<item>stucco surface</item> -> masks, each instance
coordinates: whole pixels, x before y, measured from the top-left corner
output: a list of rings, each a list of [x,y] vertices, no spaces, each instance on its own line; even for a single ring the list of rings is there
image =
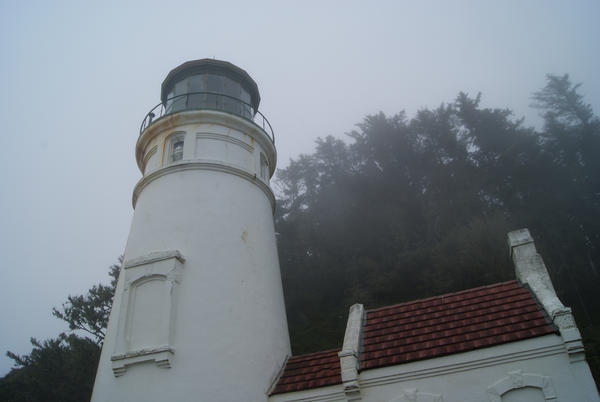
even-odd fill
[[[175,275],[153,263],[123,270],[118,285],[98,372],[92,401],[187,401],[198,400],[223,401],[242,400],[255,401],[266,400],[266,393],[290,351],[289,339],[274,230],[269,184],[255,176],[261,148],[252,139],[221,125],[185,124],[169,128],[174,132],[185,132],[184,160],[171,165],[165,157],[160,168],[154,165],[136,188],[135,210],[125,253],[125,262],[160,252],[177,252],[184,258]],[[168,325],[169,340],[156,348],[167,347],[168,363],[159,364],[160,356],[154,361],[132,362],[118,378],[113,374],[111,360],[120,349],[117,337],[125,337],[125,344],[131,346],[129,326],[141,321],[128,316],[137,314],[146,320],[153,315]],[[162,308],[155,312],[139,309],[121,311],[136,302],[126,292],[132,274],[141,271],[170,280],[167,290],[168,296],[161,290],[156,291],[156,300],[166,300],[174,306],[172,310]],[[161,146],[161,141],[150,141],[148,147]],[[236,141],[245,141],[254,146],[242,147]],[[274,149],[265,151],[274,162]],[[159,148],[153,155],[161,155],[163,151]],[[152,296],[144,293],[145,300]]]

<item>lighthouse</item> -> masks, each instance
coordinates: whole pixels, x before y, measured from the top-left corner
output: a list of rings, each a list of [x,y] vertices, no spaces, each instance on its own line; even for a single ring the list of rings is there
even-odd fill
[[[133,190],[134,213],[93,391],[92,402],[145,401],[266,401],[268,392],[290,353],[290,346],[273,222],[275,199],[269,183],[276,164],[275,137],[269,122],[259,111],[260,97],[257,85],[246,71],[228,62],[211,59],[188,61],[172,70],[162,83],[161,102],[143,118],[134,154],[143,176]]]

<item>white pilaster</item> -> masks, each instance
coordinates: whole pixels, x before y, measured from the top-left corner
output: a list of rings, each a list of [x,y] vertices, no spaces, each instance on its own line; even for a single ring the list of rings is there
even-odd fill
[[[533,239],[528,229],[521,229],[508,233],[509,251],[514,263],[516,276],[520,282],[528,284],[552,321],[558,327],[572,362],[580,361],[585,359],[583,345],[580,334],[570,308],[564,306],[557,296],[546,267],[541,257],[537,252]]]
[[[348,401],[354,401],[361,400],[360,391],[360,386],[358,377],[360,346],[362,335],[364,316],[364,308],[362,304],[355,304],[350,307],[342,349],[338,354],[340,359],[341,375],[345,393]]]

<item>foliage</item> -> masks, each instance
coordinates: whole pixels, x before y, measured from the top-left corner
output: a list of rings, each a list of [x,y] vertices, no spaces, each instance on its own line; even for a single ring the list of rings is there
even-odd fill
[[[8,402],[19,402],[42,401],[53,402],[86,401],[90,399],[98,360],[100,353],[100,349],[96,343],[87,338],[82,338],[73,334],[67,335],[61,334],[56,338],[40,342],[32,337],[31,341],[33,348],[29,355],[19,356],[8,351],[8,356],[12,358],[18,367],[13,369],[4,377],[0,381],[0,400]]]
[[[115,290],[121,263],[123,257],[119,257],[119,264],[113,264],[110,268],[109,274],[112,279],[110,285],[98,284],[89,289],[87,295],[68,296],[68,301],[62,305],[62,309],[53,308],[52,313],[54,316],[68,323],[70,330],[79,330],[84,331],[87,335],[91,335],[96,344],[101,345],[104,338],[112,304],[112,300]]]
[[[453,103],[419,111],[411,120],[405,114],[368,116],[343,140],[332,137],[317,140],[315,152],[300,156],[277,173],[278,207],[275,217],[286,304],[293,349],[296,354],[338,346],[342,339],[349,305],[360,302],[371,308],[514,278],[505,243],[506,232],[523,226],[531,229],[561,299],[572,308],[578,321],[594,376],[600,379],[600,300],[595,295],[600,285],[600,157],[600,121],[567,76],[549,76],[545,87],[533,95],[533,105],[539,109],[546,123],[541,131],[523,126],[523,121],[512,118],[511,110],[480,107],[481,96],[471,97],[461,92]],[[0,401],[76,401],[89,400],[120,265],[111,266],[111,285],[94,285],[86,295],[70,296],[60,309],[53,308],[53,315],[67,322],[74,333],[41,342],[32,338],[33,350],[23,357],[7,352],[17,365],[0,382]]]
[[[598,272],[600,227],[600,123],[567,76],[558,77],[550,75],[544,88],[533,95],[534,104],[545,118],[544,130],[539,131],[523,126],[523,121],[513,118],[510,110],[481,108],[479,95],[473,98],[461,92],[454,102],[431,110],[425,108],[409,120],[403,112],[392,117],[381,114],[366,117],[348,137],[349,141],[328,137],[317,141],[315,151],[291,161],[288,167],[278,171],[277,182],[280,198],[276,224],[286,303],[294,354],[338,346],[342,339],[347,310],[352,303],[361,302],[369,308],[515,278],[505,243],[506,232],[522,227],[530,228],[547,263],[560,298],[575,310],[577,321],[585,328],[598,328],[600,302],[594,293],[600,284]],[[598,361],[595,332],[591,330],[584,332],[590,362]]]
[[[53,315],[67,322],[72,331],[83,331],[87,336],[83,337],[73,333],[68,335],[61,333],[57,337],[41,342],[31,337],[33,348],[28,355],[20,356],[9,351],[7,355],[15,362],[15,366],[7,375],[0,379],[0,400],[8,402],[34,402],[43,401],[52,402],[89,401],[90,399],[102,344],[118,276],[120,265],[115,264],[110,267],[109,274],[112,279],[110,285],[99,284],[92,287],[86,295],[69,296],[67,302],[63,304],[62,310],[53,309]]]

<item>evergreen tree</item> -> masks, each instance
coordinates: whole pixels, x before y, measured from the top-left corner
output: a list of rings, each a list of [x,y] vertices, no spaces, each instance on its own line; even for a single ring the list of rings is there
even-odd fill
[[[36,338],[31,338],[33,349],[28,355],[20,356],[9,351],[7,355],[14,361],[15,366],[7,375],[0,379],[0,400],[7,402],[79,402],[90,400],[101,348],[121,264],[115,264],[110,267],[109,274],[112,278],[110,285],[99,284],[92,287],[86,295],[70,296],[60,310],[53,308],[53,315],[67,322],[72,330],[86,335],[82,337],[75,332],[68,335],[63,333],[54,338],[40,342]]]

